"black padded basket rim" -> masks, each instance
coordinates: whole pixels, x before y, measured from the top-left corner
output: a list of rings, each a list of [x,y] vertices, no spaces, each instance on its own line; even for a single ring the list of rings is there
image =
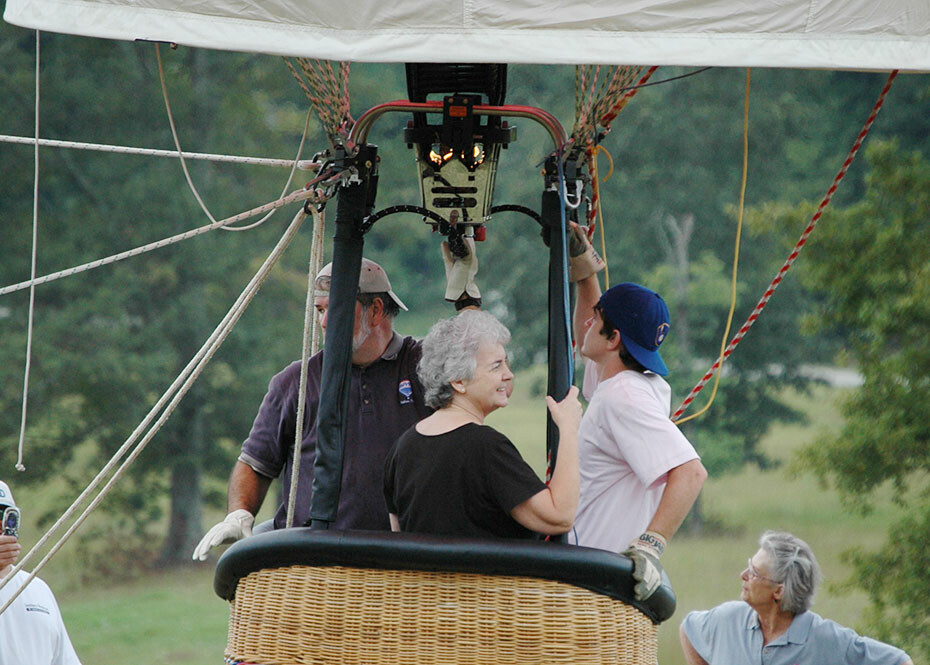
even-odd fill
[[[331,531],[301,527],[258,534],[233,544],[219,559],[215,573],[214,589],[218,596],[231,601],[241,578],[259,570],[299,565],[319,567],[338,566],[373,569],[463,573],[538,578],[569,584],[619,600],[636,608],[657,624],[671,617],[676,608],[676,598],[666,575],[657,591],[645,602],[635,601],[633,593],[632,561],[628,557],[603,550],[542,541],[468,539],[369,531]]]

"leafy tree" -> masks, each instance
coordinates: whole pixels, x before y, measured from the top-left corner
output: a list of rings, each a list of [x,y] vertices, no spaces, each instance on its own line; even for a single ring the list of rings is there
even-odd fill
[[[885,79],[880,75],[853,75],[827,72],[753,71],[750,113],[750,162],[747,202],[768,201],[748,209],[741,252],[738,298],[730,340],[788,254],[814,209],[808,205],[797,207],[798,200],[822,196],[833,174],[831,166],[839,166]],[[665,261],[647,276],[673,303],[673,318],[697,326],[683,345],[675,327],[667,345],[674,361],[673,386],[682,391],[689,389],[718,354],[726,313],[722,296],[729,295],[728,274],[732,250],[724,233],[734,233],[737,153],[735,144],[741,124],[732,110],[745,81],[743,70],[720,73],[715,84],[693,89],[696,114],[684,115],[676,98],[689,86],[665,91],[670,98],[653,109],[657,114],[670,113],[700,124],[698,131],[683,125],[681,148],[690,143],[699,148],[681,157],[689,163],[680,173],[667,164],[666,176],[681,183],[652,215],[657,221],[684,220],[699,214],[720,221],[714,224],[695,222],[689,248],[665,249]],[[801,415],[781,401],[779,392],[787,386],[804,390],[808,381],[798,372],[804,363],[830,362],[837,353],[842,335],[833,329],[812,337],[802,337],[802,314],[816,307],[823,298],[792,274],[785,279],[750,333],[727,361],[714,406],[702,417],[685,425],[713,475],[751,462],[764,466],[770,463],[755,447],[772,422],[797,420]],[[852,199],[865,170],[857,161],[837,195],[837,201]],[[900,117],[909,115],[908,107],[890,103],[881,120],[900,127]],[[903,93],[906,99],[920,97],[920,84],[906,80]],[[730,103],[728,115],[706,111],[715,100]],[[644,186],[663,187],[659,173],[646,171]],[[695,198],[685,180],[695,178],[708,193]],[[695,413],[709,396],[710,383],[689,410]],[[691,264],[680,258],[691,253],[701,258]],[[882,122],[875,125],[874,132],[888,131]],[[695,285],[675,289],[674,284],[691,284]],[[797,267],[809,260],[806,254]]]
[[[772,463],[758,450],[757,445],[772,422],[788,422],[800,420],[802,414],[782,403],[780,393],[786,385],[803,386],[793,369],[774,364],[763,345],[738,349],[724,365],[719,382],[710,381],[682,417],[681,429],[701,454],[703,464],[711,475],[716,476],[741,468],[747,463],[754,463],[764,468]],[[663,345],[663,355],[671,368],[670,380],[680,395],[672,409],[676,408],[685,394],[694,386],[719,354],[724,325],[729,311],[731,294],[730,274],[723,262],[706,249],[695,261],[690,259],[688,245],[694,220],[689,216],[677,221],[669,216],[664,219],[664,227],[669,229],[668,260],[647,275],[646,282],[665,295],[671,312],[672,333]],[[699,496],[684,527],[688,532],[697,533],[704,531],[707,519]],[[731,340],[741,321],[734,321],[726,341]],[[744,300],[745,285],[737,284],[738,301]],[[696,348],[704,350],[704,357],[694,352]],[[762,367],[755,364],[764,359]]]
[[[140,257],[38,288],[26,461],[27,471],[19,482],[36,484],[63,475],[72,497],[124,440],[216,325],[293,212],[283,211],[255,232],[214,233]],[[302,257],[289,257],[229,342],[134,466],[119,496],[102,505],[117,516],[113,527],[148,537],[165,503],[152,498],[168,496],[169,528],[159,557],[168,564],[185,560],[202,533],[201,512],[204,476],[225,477],[270,374],[299,353],[307,243]],[[202,225],[207,221],[189,194],[176,161],[42,149],[40,191],[39,274],[74,265]],[[183,148],[211,152],[233,151],[276,156],[295,154],[303,113],[300,92],[278,59],[201,51],[161,49]],[[171,147],[152,46],[43,35],[43,136],[128,145]],[[5,259],[0,269],[4,285],[28,277],[31,207],[30,147],[4,146],[3,168],[16,175],[3,181],[7,190],[2,200]],[[191,164],[192,177],[218,218],[276,198],[287,175],[279,170]],[[3,339],[3,463],[12,466],[21,394],[27,296],[21,292],[4,300]],[[22,74],[32,69],[33,33],[3,25],[4,45],[19,65],[0,74],[1,113],[10,133],[31,134],[32,100]]]
[[[839,435],[823,437],[802,451],[796,466],[813,469],[820,479],[835,486],[852,507],[868,511],[879,488],[891,485],[895,501],[909,508],[909,516],[889,528],[888,540],[881,550],[861,548],[849,554],[855,570],[853,580],[868,592],[873,602],[871,620],[881,636],[930,658],[930,627],[925,600],[930,591],[930,568],[926,544],[930,538],[930,484],[926,483],[930,462],[930,355],[926,341],[930,332],[930,230],[926,222],[930,214],[930,164],[919,152],[902,150],[896,141],[872,142],[867,154],[870,167],[863,199],[828,216],[809,255],[804,281],[823,296],[819,308],[806,319],[811,333],[839,328],[848,336],[847,354],[864,375],[864,385],[848,398],[842,408],[847,421]]]

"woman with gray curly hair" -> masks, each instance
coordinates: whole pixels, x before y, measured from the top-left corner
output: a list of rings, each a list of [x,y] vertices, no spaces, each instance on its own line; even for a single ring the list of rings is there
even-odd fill
[[[870,665],[913,665],[904,651],[870,638],[860,636],[851,630],[810,611],[815,591],[821,579],[820,568],[812,551],[806,542],[786,532],[765,531],[759,539],[760,548],[749,560],[740,577],[742,581],[741,601],[730,601],[710,610],[689,613],[681,624],[680,639],[688,665],[712,665],[728,663],[764,663],[768,665],[825,665],[829,664]]]
[[[467,310],[455,317],[437,322],[422,343],[422,355],[417,372],[424,389],[426,404],[437,410],[401,435],[385,462],[384,491],[393,530],[459,536],[529,538],[537,533],[560,534],[572,528],[578,497],[577,431],[582,409],[574,386],[560,403],[547,396],[549,411],[560,432],[559,459],[548,486],[540,480],[507,438],[483,422],[490,413],[507,405],[514,386],[505,348],[511,337],[507,328],[488,312]]]

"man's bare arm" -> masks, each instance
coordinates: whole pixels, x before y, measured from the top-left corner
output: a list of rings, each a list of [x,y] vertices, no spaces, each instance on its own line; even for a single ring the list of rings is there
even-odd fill
[[[697,458],[669,470],[666,486],[656,512],[646,531],[637,538],[623,553],[631,558],[634,563],[633,576],[637,583],[634,587],[634,595],[637,600],[645,600],[651,596],[661,583],[662,568],[659,559],[664,551],[667,543],[677,531],[694,502],[700,491],[707,474],[703,466]]]
[[[655,531],[670,540],[686,517],[698,495],[708,474],[699,459],[694,459],[670,470],[666,486],[656,512],[648,528],[649,531]]]
[[[256,472],[244,462],[237,461],[230,476],[227,499],[228,513],[223,521],[213,526],[204,536],[196,547],[192,555],[192,559],[203,561],[207,559],[210,550],[215,546],[251,536],[254,518],[261,506],[272,479]]]
[[[237,461],[230,476],[227,500],[227,512],[230,513],[238,509],[244,509],[254,515],[259,511],[272,481],[272,479],[257,472],[248,465],[238,460]]]
[[[579,346],[584,338],[586,328],[585,324],[593,315],[593,308],[599,301],[602,291],[596,274],[578,281],[576,289],[576,301],[573,318],[573,331],[575,343]]]

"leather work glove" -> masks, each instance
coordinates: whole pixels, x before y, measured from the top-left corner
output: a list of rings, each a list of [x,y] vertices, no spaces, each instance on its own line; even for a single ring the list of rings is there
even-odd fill
[[[209,552],[215,546],[228,542],[233,542],[252,535],[252,528],[254,521],[254,516],[245,509],[237,509],[227,515],[223,521],[213,526],[204,536],[193,552],[192,559],[202,561],[206,560]]]
[[[443,241],[441,247],[447,282],[445,297],[447,301],[454,302],[458,300],[464,295],[476,299],[480,298],[480,291],[474,280],[478,270],[478,262],[474,238],[463,237],[461,240],[468,252],[465,257],[456,257],[452,252],[447,241]]]
[[[646,531],[625,550],[622,554],[631,558],[634,564],[633,576],[636,581],[634,588],[634,598],[639,601],[644,601],[651,597],[661,583],[663,569],[659,560],[667,544],[664,537],[653,531]]]
[[[594,248],[586,232],[587,227],[582,227],[572,222],[569,235],[570,282],[577,282],[599,272],[605,268],[605,264],[603,260]]]

